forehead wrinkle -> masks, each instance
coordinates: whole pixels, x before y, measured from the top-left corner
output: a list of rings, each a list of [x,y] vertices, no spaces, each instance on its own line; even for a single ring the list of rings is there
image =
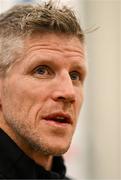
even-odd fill
[[[79,48],[75,47],[71,47],[61,46],[61,48],[59,48],[59,44],[57,47],[56,42],[54,46],[50,46],[53,44],[49,43],[51,44],[42,44],[38,43],[38,44],[35,45],[35,44],[29,47],[28,51],[25,52],[27,53],[28,55],[30,51],[34,51],[37,50],[37,51],[41,50],[39,51],[43,50],[54,51],[65,54],[67,57],[71,57],[70,56],[72,57],[75,56],[73,57],[77,56],[75,57],[80,56],[78,57],[84,58],[84,51],[81,47]]]

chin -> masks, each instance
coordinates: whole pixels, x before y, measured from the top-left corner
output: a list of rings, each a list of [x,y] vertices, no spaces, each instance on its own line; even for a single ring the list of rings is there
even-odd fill
[[[67,152],[69,148],[70,147],[64,147],[66,148],[62,147],[64,148],[60,147],[62,148],[54,147],[56,148],[51,148],[50,150],[50,154],[54,156],[57,155],[55,156],[61,155]]]
[[[48,144],[46,147],[46,149],[50,155],[61,155],[67,152],[69,148],[71,143],[67,142],[69,143],[65,142],[67,143],[60,143],[62,142],[58,143]]]
[[[34,150],[35,151],[39,152],[44,155],[49,155],[56,156],[61,155],[67,152],[70,146],[70,144],[65,146],[60,144],[58,145],[54,144],[54,146],[52,145],[48,145],[43,144],[39,145],[33,145],[32,147]]]

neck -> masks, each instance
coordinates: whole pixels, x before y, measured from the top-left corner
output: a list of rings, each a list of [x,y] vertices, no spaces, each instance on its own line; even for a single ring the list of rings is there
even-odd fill
[[[51,170],[52,162],[52,158],[53,160],[52,156],[41,156],[41,154],[39,153],[33,153],[32,159],[38,164],[42,166],[47,170],[49,170],[47,171]]]

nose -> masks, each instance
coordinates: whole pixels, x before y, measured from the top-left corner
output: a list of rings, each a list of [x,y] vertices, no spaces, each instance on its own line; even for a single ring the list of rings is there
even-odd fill
[[[69,74],[62,77],[62,78],[60,77],[57,81],[56,86],[55,84],[55,88],[52,97],[53,95],[53,100],[56,101],[62,101],[66,103],[74,103],[76,99],[76,93],[74,87],[74,86],[70,77]]]

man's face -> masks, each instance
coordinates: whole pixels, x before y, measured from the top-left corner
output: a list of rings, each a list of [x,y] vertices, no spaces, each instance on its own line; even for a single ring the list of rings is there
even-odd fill
[[[7,72],[6,76],[2,79],[1,88],[1,102],[3,117],[7,123],[11,131],[18,137],[18,141],[21,140],[23,144],[28,143],[31,147],[36,149],[43,153],[52,155],[59,154],[66,152],[70,145],[73,134],[76,126],[77,120],[79,113],[83,100],[83,85],[85,77],[86,71],[86,65],[83,45],[80,42],[78,38],[72,36],[68,36],[60,34],[52,34],[38,35],[39,34],[34,35],[29,39],[25,39],[25,53],[23,58],[17,60],[14,64]]]

